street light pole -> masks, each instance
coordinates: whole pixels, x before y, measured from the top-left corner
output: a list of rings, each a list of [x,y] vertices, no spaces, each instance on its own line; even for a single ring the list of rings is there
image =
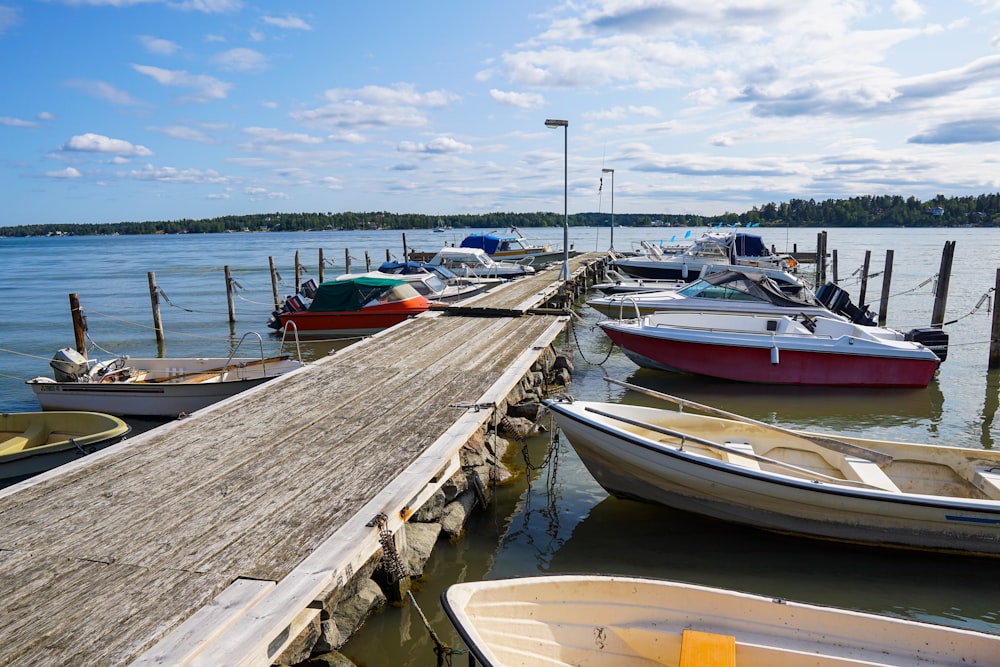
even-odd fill
[[[614,235],[614,168],[602,168],[602,173],[611,173],[611,224],[610,245],[609,250],[614,251],[614,243],[613,239]]]
[[[568,220],[568,120],[552,119],[545,120],[545,126],[549,128],[555,128],[562,127],[564,130],[564,224],[563,247],[563,266],[561,279],[565,281],[569,281],[569,265]]]

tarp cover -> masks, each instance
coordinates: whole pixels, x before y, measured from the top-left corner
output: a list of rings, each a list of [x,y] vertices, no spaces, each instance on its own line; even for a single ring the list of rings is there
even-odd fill
[[[689,286],[681,289],[678,293],[688,296],[697,296],[711,298],[740,298],[734,292],[747,294],[754,299],[769,302],[775,305],[784,307],[809,306],[821,306],[808,290],[802,289],[792,293],[764,274],[747,270],[749,271],[725,271],[708,275]],[[727,294],[718,288],[725,288],[729,293]],[[712,285],[718,292],[706,286]]]
[[[359,311],[365,304],[374,299],[396,301],[418,295],[414,289],[403,281],[394,279],[367,277],[357,277],[357,278],[324,282],[319,285],[308,310],[314,312],[348,312]]]
[[[771,254],[764,244],[761,236],[738,233],[735,236],[736,255],[746,257],[765,257]]]
[[[495,253],[499,247],[504,244],[509,244],[513,237],[501,237],[494,234],[470,234],[461,242],[461,247],[482,249],[489,254]]]

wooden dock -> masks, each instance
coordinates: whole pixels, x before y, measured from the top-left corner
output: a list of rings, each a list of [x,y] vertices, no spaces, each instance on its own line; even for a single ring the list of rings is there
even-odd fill
[[[506,316],[466,317],[432,311],[255,389],[0,492],[0,664],[63,665],[268,665],[320,613],[315,602],[324,591],[348,580],[380,547],[373,519],[382,513],[393,532],[458,469],[458,450],[492,413],[468,406],[501,402],[564,328],[569,317],[537,309],[560,290],[558,268],[516,281],[483,298],[477,307]],[[577,277],[601,257],[594,253],[573,258],[570,271]]]

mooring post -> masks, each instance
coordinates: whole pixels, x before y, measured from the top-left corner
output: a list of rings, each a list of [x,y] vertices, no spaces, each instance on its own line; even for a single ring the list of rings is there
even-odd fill
[[[78,293],[70,293],[69,299],[76,349],[83,357],[87,358],[87,352],[85,340],[85,333],[87,329],[86,319],[81,310],[78,295]]]
[[[351,272],[350,257],[350,253],[349,248],[345,248],[345,273],[349,274]]]
[[[885,326],[887,319],[887,308],[892,272],[892,267],[894,252],[891,248],[886,251],[885,267],[884,271],[878,320],[879,326]]]
[[[871,252],[870,250],[866,250],[863,264],[858,305],[863,308],[866,296],[868,277],[870,266]]]
[[[318,248],[318,280],[321,284],[324,280],[324,266],[325,262],[324,257],[324,251],[322,247]]]
[[[297,294],[299,291],[301,283],[301,269],[299,255],[299,251],[297,250],[295,251],[294,260],[295,265],[294,272],[294,279],[295,293]]]
[[[273,297],[274,309],[277,310],[280,308],[280,303],[277,278],[277,273],[274,262],[273,256],[269,256],[268,259]]]
[[[156,340],[159,345],[164,344],[164,335],[159,305],[158,292],[154,272],[147,272],[152,310],[154,330],[156,335]]]
[[[366,249],[365,254],[365,271],[370,273],[371,269],[371,261],[369,253]]]
[[[224,272],[226,284],[226,288],[229,322],[231,324],[236,322],[234,298],[233,281],[231,274],[231,269],[229,265],[225,265],[224,268]]]
[[[993,370],[1000,368],[1000,308],[997,307],[996,300],[996,296],[1000,294],[1000,269],[997,269],[995,278],[994,297],[994,303],[989,350],[989,358],[988,369]]]
[[[403,261],[404,263],[408,261],[408,253],[406,235],[405,233],[402,234],[403,248]]]
[[[946,241],[943,249],[935,292],[935,296],[931,319],[931,327],[939,328],[943,326],[948,293],[950,285],[950,279],[955,246],[955,241]]]
[[[838,252],[836,248],[831,251],[831,259],[832,281],[835,284],[839,283],[838,274]]]

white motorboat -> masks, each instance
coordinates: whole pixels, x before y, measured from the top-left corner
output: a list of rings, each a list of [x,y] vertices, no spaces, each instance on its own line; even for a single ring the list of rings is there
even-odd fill
[[[640,255],[617,258],[611,262],[612,267],[632,277],[646,279],[693,281],[699,277],[703,268],[710,264],[728,264],[785,270],[793,269],[798,263],[791,256],[775,253],[766,246],[760,236],[732,230],[706,232],[689,247],[679,254],[665,254],[657,252],[656,246],[650,246],[650,252]]]
[[[598,325],[625,354],[639,366],[745,382],[782,384],[873,387],[926,387],[946,354],[947,334],[938,329],[915,329],[906,333],[882,327],[856,324],[838,316],[798,314],[794,316],[727,312],[657,312],[634,319],[600,321]]]
[[[440,265],[446,267],[459,276],[475,276],[483,278],[494,278],[511,279],[535,273],[535,268],[530,266],[531,258],[517,262],[507,261],[496,261],[484,250],[476,248],[465,248],[445,247],[436,253],[427,263],[433,265]]]
[[[609,493],[765,529],[801,535],[887,547],[903,547],[977,555],[1000,556],[1000,453],[982,449],[894,442],[794,431],[617,381],[623,386],[682,405],[683,411],[615,403],[546,401],[560,428],[595,480]]]
[[[43,410],[69,410],[101,412],[116,415],[172,417],[193,412],[302,367],[303,363],[286,355],[271,357],[171,358],[134,358],[123,356],[104,361],[88,359],[72,348],[63,348],[58,351],[50,363],[55,378],[37,377],[27,381]]]

